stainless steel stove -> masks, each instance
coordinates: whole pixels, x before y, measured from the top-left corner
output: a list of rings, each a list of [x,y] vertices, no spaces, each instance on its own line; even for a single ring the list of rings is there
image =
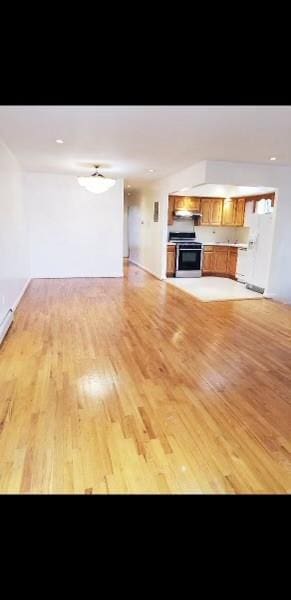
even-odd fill
[[[202,273],[202,251],[203,247],[201,243],[195,241],[196,237],[195,232],[169,232],[169,241],[176,243],[176,268],[175,277],[201,277]]]

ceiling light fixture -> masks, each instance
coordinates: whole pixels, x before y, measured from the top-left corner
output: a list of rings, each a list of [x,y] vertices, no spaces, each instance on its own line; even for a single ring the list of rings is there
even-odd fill
[[[154,171],[154,169],[148,169],[148,172],[153,173]]]
[[[56,139],[56,143],[61,144],[63,144],[65,142],[61,139]]]
[[[276,159],[276,157],[272,156],[272,158],[271,156],[269,160],[271,161],[275,161]]]
[[[78,182],[80,186],[84,187],[89,191],[96,194],[105,192],[115,185],[116,181],[113,179],[107,178],[102,175],[98,172],[98,166],[95,166],[96,172],[90,176],[82,177],[78,177]]]

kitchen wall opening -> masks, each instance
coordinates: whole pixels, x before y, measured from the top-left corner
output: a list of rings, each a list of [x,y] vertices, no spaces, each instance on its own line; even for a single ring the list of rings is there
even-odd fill
[[[178,285],[182,290],[184,285],[189,289],[189,285],[197,290],[199,286],[225,287],[245,293],[244,297],[261,298],[267,290],[272,252],[272,244],[277,196],[275,188],[224,186],[205,184],[188,191],[188,197],[179,191],[169,195],[168,204],[166,281]]]

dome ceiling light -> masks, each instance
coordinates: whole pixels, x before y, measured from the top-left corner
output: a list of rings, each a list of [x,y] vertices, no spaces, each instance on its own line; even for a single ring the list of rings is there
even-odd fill
[[[103,175],[98,172],[98,166],[94,166],[97,171],[90,176],[78,177],[78,183],[89,191],[96,194],[105,192],[115,185],[116,180],[104,177]]]

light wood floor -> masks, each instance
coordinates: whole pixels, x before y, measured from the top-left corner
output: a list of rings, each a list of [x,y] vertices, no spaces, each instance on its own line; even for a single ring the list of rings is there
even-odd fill
[[[291,307],[265,300],[201,303],[182,291],[156,279],[134,266],[129,266],[125,279],[33,280],[18,309],[16,320],[0,350],[0,491],[18,493],[272,493],[291,493]]]

